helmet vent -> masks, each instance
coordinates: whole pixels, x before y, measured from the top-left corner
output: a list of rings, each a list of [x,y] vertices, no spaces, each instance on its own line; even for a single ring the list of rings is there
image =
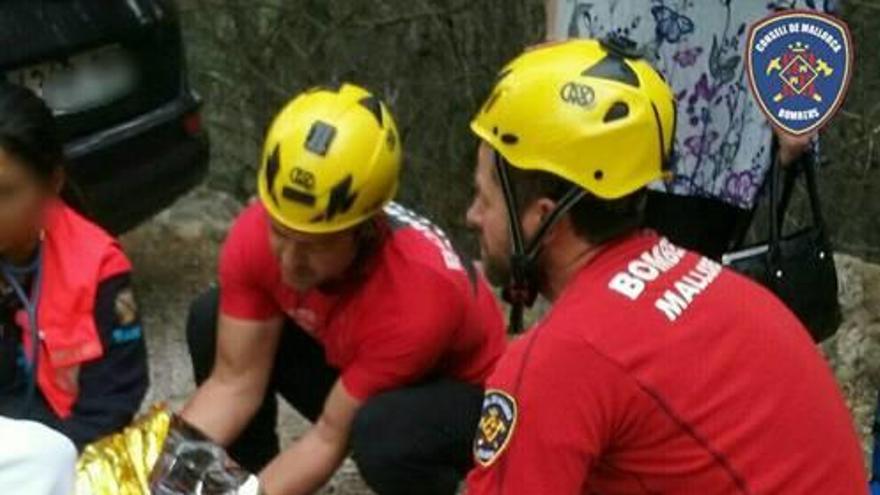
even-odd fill
[[[316,198],[314,195],[285,186],[282,191],[282,194],[285,199],[302,204],[309,207],[314,207],[316,203]]]
[[[278,200],[273,189],[280,167],[280,144],[276,145],[272,153],[268,158],[266,164],[266,175],[265,175],[267,190],[273,201],[278,205]]]
[[[614,103],[611,107],[606,113],[603,119],[603,123],[608,123],[625,118],[629,115],[629,106],[624,102],[619,101]]]
[[[315,121],[310,130],[306,139],[305,146],[307,150],[320,156],[326,156],[330,146],[336,135],[336,128],[333,126],[321,121]]]
[[[628,65],[624,59],[614,54],[609,54],[596,64],[583,71],[581,75],[584,76],[610,80],[636,87],[641,86],[638,77],[634,70]]]
[[[665,140],[662,123],[660,117],[659,112],[655,104],[652,101],[652,108],[655,119],[657,125],[659,141],[661,165],[662,169],[663,162],[667,156],[665,146]]]
[[[499,73],[493,85],[493,86],[497,86],[498,82],[499,83],[512,73],[513,69],[511,68],[507,68]]]
[[[596,170],[593,175],[595,180],[600,181],[604,178],[604,172],[601,170]]]
[[[519,138],[517,136],[513,134],[506,133],[501,136],[501,140],[504,144],[513,145],[518,143],[519,142]]]
[[[369,111],[376,119],[380,128],[384,128],[383,118],[382,107],[380,100],[374,95],[370,95],[360,100],[359,103],[361,105]]]
[[[352,191],[353,176],[349,175],[332,188],[328,202],[328,206],[323,219],[327,221],[332,221],[337,214],[343,214],[349,211],[353,205],[357,197],[358,193]]]

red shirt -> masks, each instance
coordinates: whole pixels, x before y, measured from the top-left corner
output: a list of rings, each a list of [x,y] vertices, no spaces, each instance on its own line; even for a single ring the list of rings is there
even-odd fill
[[[374,394],[437,375],[482,385],[506,345],[503,318],[491,291],[482,277],[466,267],[441,231],[423,219],[394,203],[388,207],[387,235],[364,277],[356,284],[332,295],[317,290],[301,293],[283,283],[279,265],[270,248],[268,215],[261,204],[253,204],[242,213],[230,231],[220,258],[221,313],[238,319],[263,320],[285,314],[323,345],[328,363],[339,369],[346,391],[362,401]]]
[[[474,448],[478,467],[468,476],[468,495],[677,494],[864,494],[867,488],[861,452],[850,416],[828,367],[797,319],[767,290],[709,260],[676,247],[646,232],[607,248],[578,273],[542,322],[509,346],[488,382],[483,414]]]

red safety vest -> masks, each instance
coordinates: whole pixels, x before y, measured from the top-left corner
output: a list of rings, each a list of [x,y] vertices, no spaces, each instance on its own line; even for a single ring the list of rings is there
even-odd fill
[[[131,264],[123,254],[118,242],[99,227],[82,217],[61,201],[55,201],[47,210],[44,227],[43,254],[40,295],[37,311],[37,322],[41,341],[37,374],[37,384],[53,411],[62,419],[69,417],[79,392],[78,374],[81,365],[102,357],[104,351],[98,334],[94,313],[97,290],[102,281],[131,270]],[[23,329],[23,343],[27,353],[31,349],[30,334],[30,323],[24,310],[19,312],[15,319]]]

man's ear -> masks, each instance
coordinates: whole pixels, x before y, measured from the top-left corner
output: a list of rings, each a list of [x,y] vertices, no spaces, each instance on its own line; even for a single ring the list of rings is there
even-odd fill
[[[526,208],[522,216],[522,222],[526,238],[531,238],[537,231],[543,222],[547,219],[557,206],[557,202],[548,198],[539,198]],[[553,237],[555,229],[555,227],[545,234],[544,242]]]
[[[556,224],[547,231],[542,242],[545,246],[555,240],[558,236],[561,228],[568,223],[568,219],[564,217],[557,220]],[[557,202],[548,198],[543,198],[538,201],[542,212],[542,224],[558,206]]]
[[[541,198],[536,201],[537,207],[541,217],[541,222],[547,219],[550,215],[557,207],[557,202],[548,198]]]

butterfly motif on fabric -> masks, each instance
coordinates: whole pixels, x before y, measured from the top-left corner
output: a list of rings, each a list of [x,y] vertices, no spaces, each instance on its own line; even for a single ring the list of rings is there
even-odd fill
[[[680,67],[685,68],[695,65],[699,57],[703,52],[703,48],[698,46],[698,47],[689,48],[677,51],[673,56],[673,59]]]
[[[778,12],[795,9],[799,7],[798,3],[802,3],[802,6],[814,10],[818,10],[827,13],[838,13],[840,3],[839,0],[822,0],[821,4],[821,8],[817,8],[817,0],[803,0],[800,2],[797,0],[772,0],[767,3],[766,7],[770,11]]]
[[[736,72],[742,59],[740,55],[725,56],[726,52],[731,51],[719,44],[717,36],[714,36],[710,55],[709,64],[710,74],[717,80],[719,84],[726,84],[734,80],[736,76]]]
[[[687,100],[686,112],[690,119],[691,125],[695,126],[699,124],[699,117],[695,113],[697,109],[697,103],[702,100],[709,104],[714,104],[718,91],[718,86],[714,87],[710,86],[708,76],[704,73],[697,82]]]
[[[724,184],[724,190],[722,193],[724,197],[730,199],[750,197],[755,195],[760,184],[760,178],[763,174],[759,171],[749,170],[730,174]]]
[[[685,36],[694,32],[695,26],[693,20],[686,16],[661,3],[652,7],[651,12],[656,22],[655,33],[658,39],[670,43],[678,43]]]
[[[712,130],[702,134],[691,136],[685,139],[684,144],[688,151],[695,156],[704,156],[708,154],[711,149],[713,144],[719,137],[719,133],[713,130]]]

